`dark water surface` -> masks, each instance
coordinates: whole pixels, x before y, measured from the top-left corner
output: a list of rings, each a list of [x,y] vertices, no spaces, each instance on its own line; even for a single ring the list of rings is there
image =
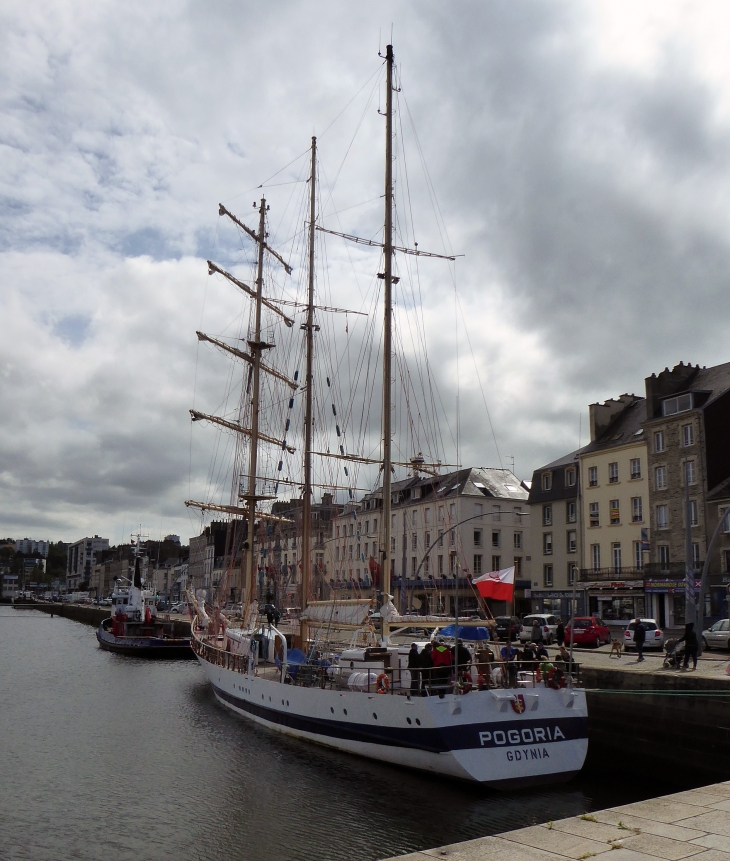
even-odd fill
[[[502,793],[404,771],[276,735],[230,713],[217,704],[195,661],[151,662],[117,656],[99,650],[92,627],[36,612],[0,606],[0,859],[146,861],[169,859],[225,859],[231,861],[297,861],[343,859],[365,861],[482,836],[649,797],[696,785],[691,776],[659,775],[638,763],[591,760],[581,776],[567,785],[515,793]]]

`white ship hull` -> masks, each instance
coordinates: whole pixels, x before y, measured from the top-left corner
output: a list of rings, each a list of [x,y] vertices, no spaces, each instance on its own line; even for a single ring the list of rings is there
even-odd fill
[[[464,695],[412,697],[295,686],[220,667],[197,655],[219,701],[229,709],[272,730],[376,760],[497,787],[520,787],[568,780],[581,769],[588,749],[586,695],[581,689],[553,690],[542,686],[516,690],[473,691]]]

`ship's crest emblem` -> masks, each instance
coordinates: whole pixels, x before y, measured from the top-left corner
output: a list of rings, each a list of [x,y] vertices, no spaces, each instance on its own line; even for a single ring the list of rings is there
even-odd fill
[[[525,712],[526,708],[525,700],[523,694],[516,694],[511,701],[512,708],[517,714],[521,714]]]

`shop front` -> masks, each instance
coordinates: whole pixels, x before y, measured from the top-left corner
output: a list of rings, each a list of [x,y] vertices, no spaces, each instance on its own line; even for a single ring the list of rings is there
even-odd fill
[[[644,581],[646,597],[647,616],[656,620],[660,628],[682,627],[688,621],[694,621],[694,609],[690,620],[686,616],[685,579],[648,579]],[[710,585],[705,596],[704,616],[710,619],[720,618],[723,611],[723,586]],[[698,599],[700,580],[698,577],[695,581],[695,601]]]
[[[545,591],[537,592],[533,590],[531,594],[531,605],[530,612],[537,613],[551,614],[560,618],[567,623],[571,617],[571,602],[573,598],[572,590],[564,591]],[[580,616],[585,615],[584,604],[584,593],[581,588],[576,590],[575,595],[577,607],[575,615]]]
[[[628,621],[645,615],[644,580],[602,580],[585,583],[584,587],[588,596],[588,610],[589,614],[598,616],[605,621]]]

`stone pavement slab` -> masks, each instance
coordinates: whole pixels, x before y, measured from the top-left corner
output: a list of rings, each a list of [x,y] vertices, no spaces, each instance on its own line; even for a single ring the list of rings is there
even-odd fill
[[[535,826],[402,856],[398,861],[433,861],[436,857],[458,861],[578,861],[598,856],[608,861],[685,861],[730,861],[730,781],[715,785]]]

